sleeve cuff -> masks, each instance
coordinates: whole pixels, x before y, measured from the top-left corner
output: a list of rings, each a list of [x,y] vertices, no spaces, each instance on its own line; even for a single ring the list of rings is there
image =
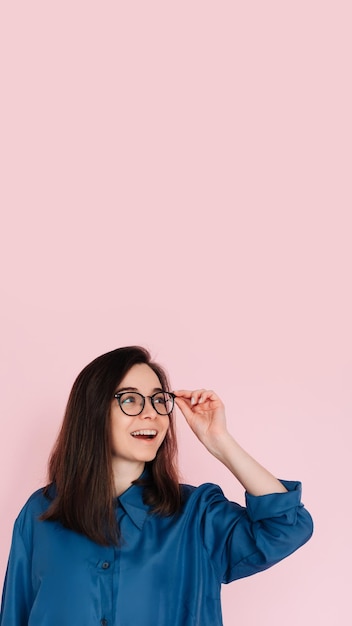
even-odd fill
[[[262,520],[287,515],[287,523],[295,523],[297,509],[301,504],[301,496],[302,486],[300,481],[287,481],[279,479],[288,491],[283,493],[273,493],[260,496],[253,496],[247,492],[245,493],[247,512],[251,521],[255,522]]]

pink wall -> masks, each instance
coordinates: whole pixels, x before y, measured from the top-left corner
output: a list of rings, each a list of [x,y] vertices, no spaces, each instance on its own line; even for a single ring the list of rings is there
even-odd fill
[[[5,570],[13,521],[25,499],[45,481],[45,466],[74,377],[89,360],[112,348],[137,342],[147,346],[168,368],[175,387],[213,387],[224,399],[232,432],[244,446],[279,477],[303,480],[303,499],[315,519],[315,537],[291,558],[266,572],[223,588],[224,624],[280,626],[350,624],[351,506],[350,502],[351,388],[351,90],[350,86],[351,8],[350,2],[124,2],[70,2],[5,2],[0,3],[1,133],[1,314],[1,581]],[[218,481],[228,496],[243,502],[242,490],[229,473],[206,453],[178,417],[183,477],[190,482]]]

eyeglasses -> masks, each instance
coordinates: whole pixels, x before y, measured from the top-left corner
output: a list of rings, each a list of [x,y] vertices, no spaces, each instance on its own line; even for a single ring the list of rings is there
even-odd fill
[[[136,416],[142,413],[143,409],[144,409],[146,397],[138,392],[123,392],[121,393],[115,393],[114,396],[117,400],[122,411],[127,415],[132,416]],[[154,393],[152,396],[147,396],[150,400],[153,407],[156,412],[161,415],[168,415],[173,411],[175,394],[170,392],[162,391]]]

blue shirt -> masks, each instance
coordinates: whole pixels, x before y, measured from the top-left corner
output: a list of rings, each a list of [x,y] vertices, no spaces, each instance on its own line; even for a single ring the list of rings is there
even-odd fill
[[[220,598],[221,584],[265,570],[293,552],[310,538],[313,529],[311,517],[300,502],[301,486],[299,482],[282,481],[289,492],[259,496],[246,495],[246,508],[227,500],[219,487],[213,484],[204,484],[198,487],[182,485],[184,504],[180,513],[172,517],[155,516],[143,502],[141,486],[132,486],[118,498],[117,513],[124,541],[121,547],[104,547],[73,531],[65,528],[58,522],[37,520],[39,515],[50,505],[41,490],[35,491],[16,519],[4,588],[0,622],[1,626],[216,626],[222,625]]]

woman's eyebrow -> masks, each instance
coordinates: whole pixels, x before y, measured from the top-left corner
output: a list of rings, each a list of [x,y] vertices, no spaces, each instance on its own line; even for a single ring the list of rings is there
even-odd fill
[[[131,387],[127,387],[119,388],[116,392],[116,393],[120,393],[126,391],[134,391],[140,393],[138,389],[130,386]],[[165,391],[160,387],[152,389],[152,393],[163,391]]]

